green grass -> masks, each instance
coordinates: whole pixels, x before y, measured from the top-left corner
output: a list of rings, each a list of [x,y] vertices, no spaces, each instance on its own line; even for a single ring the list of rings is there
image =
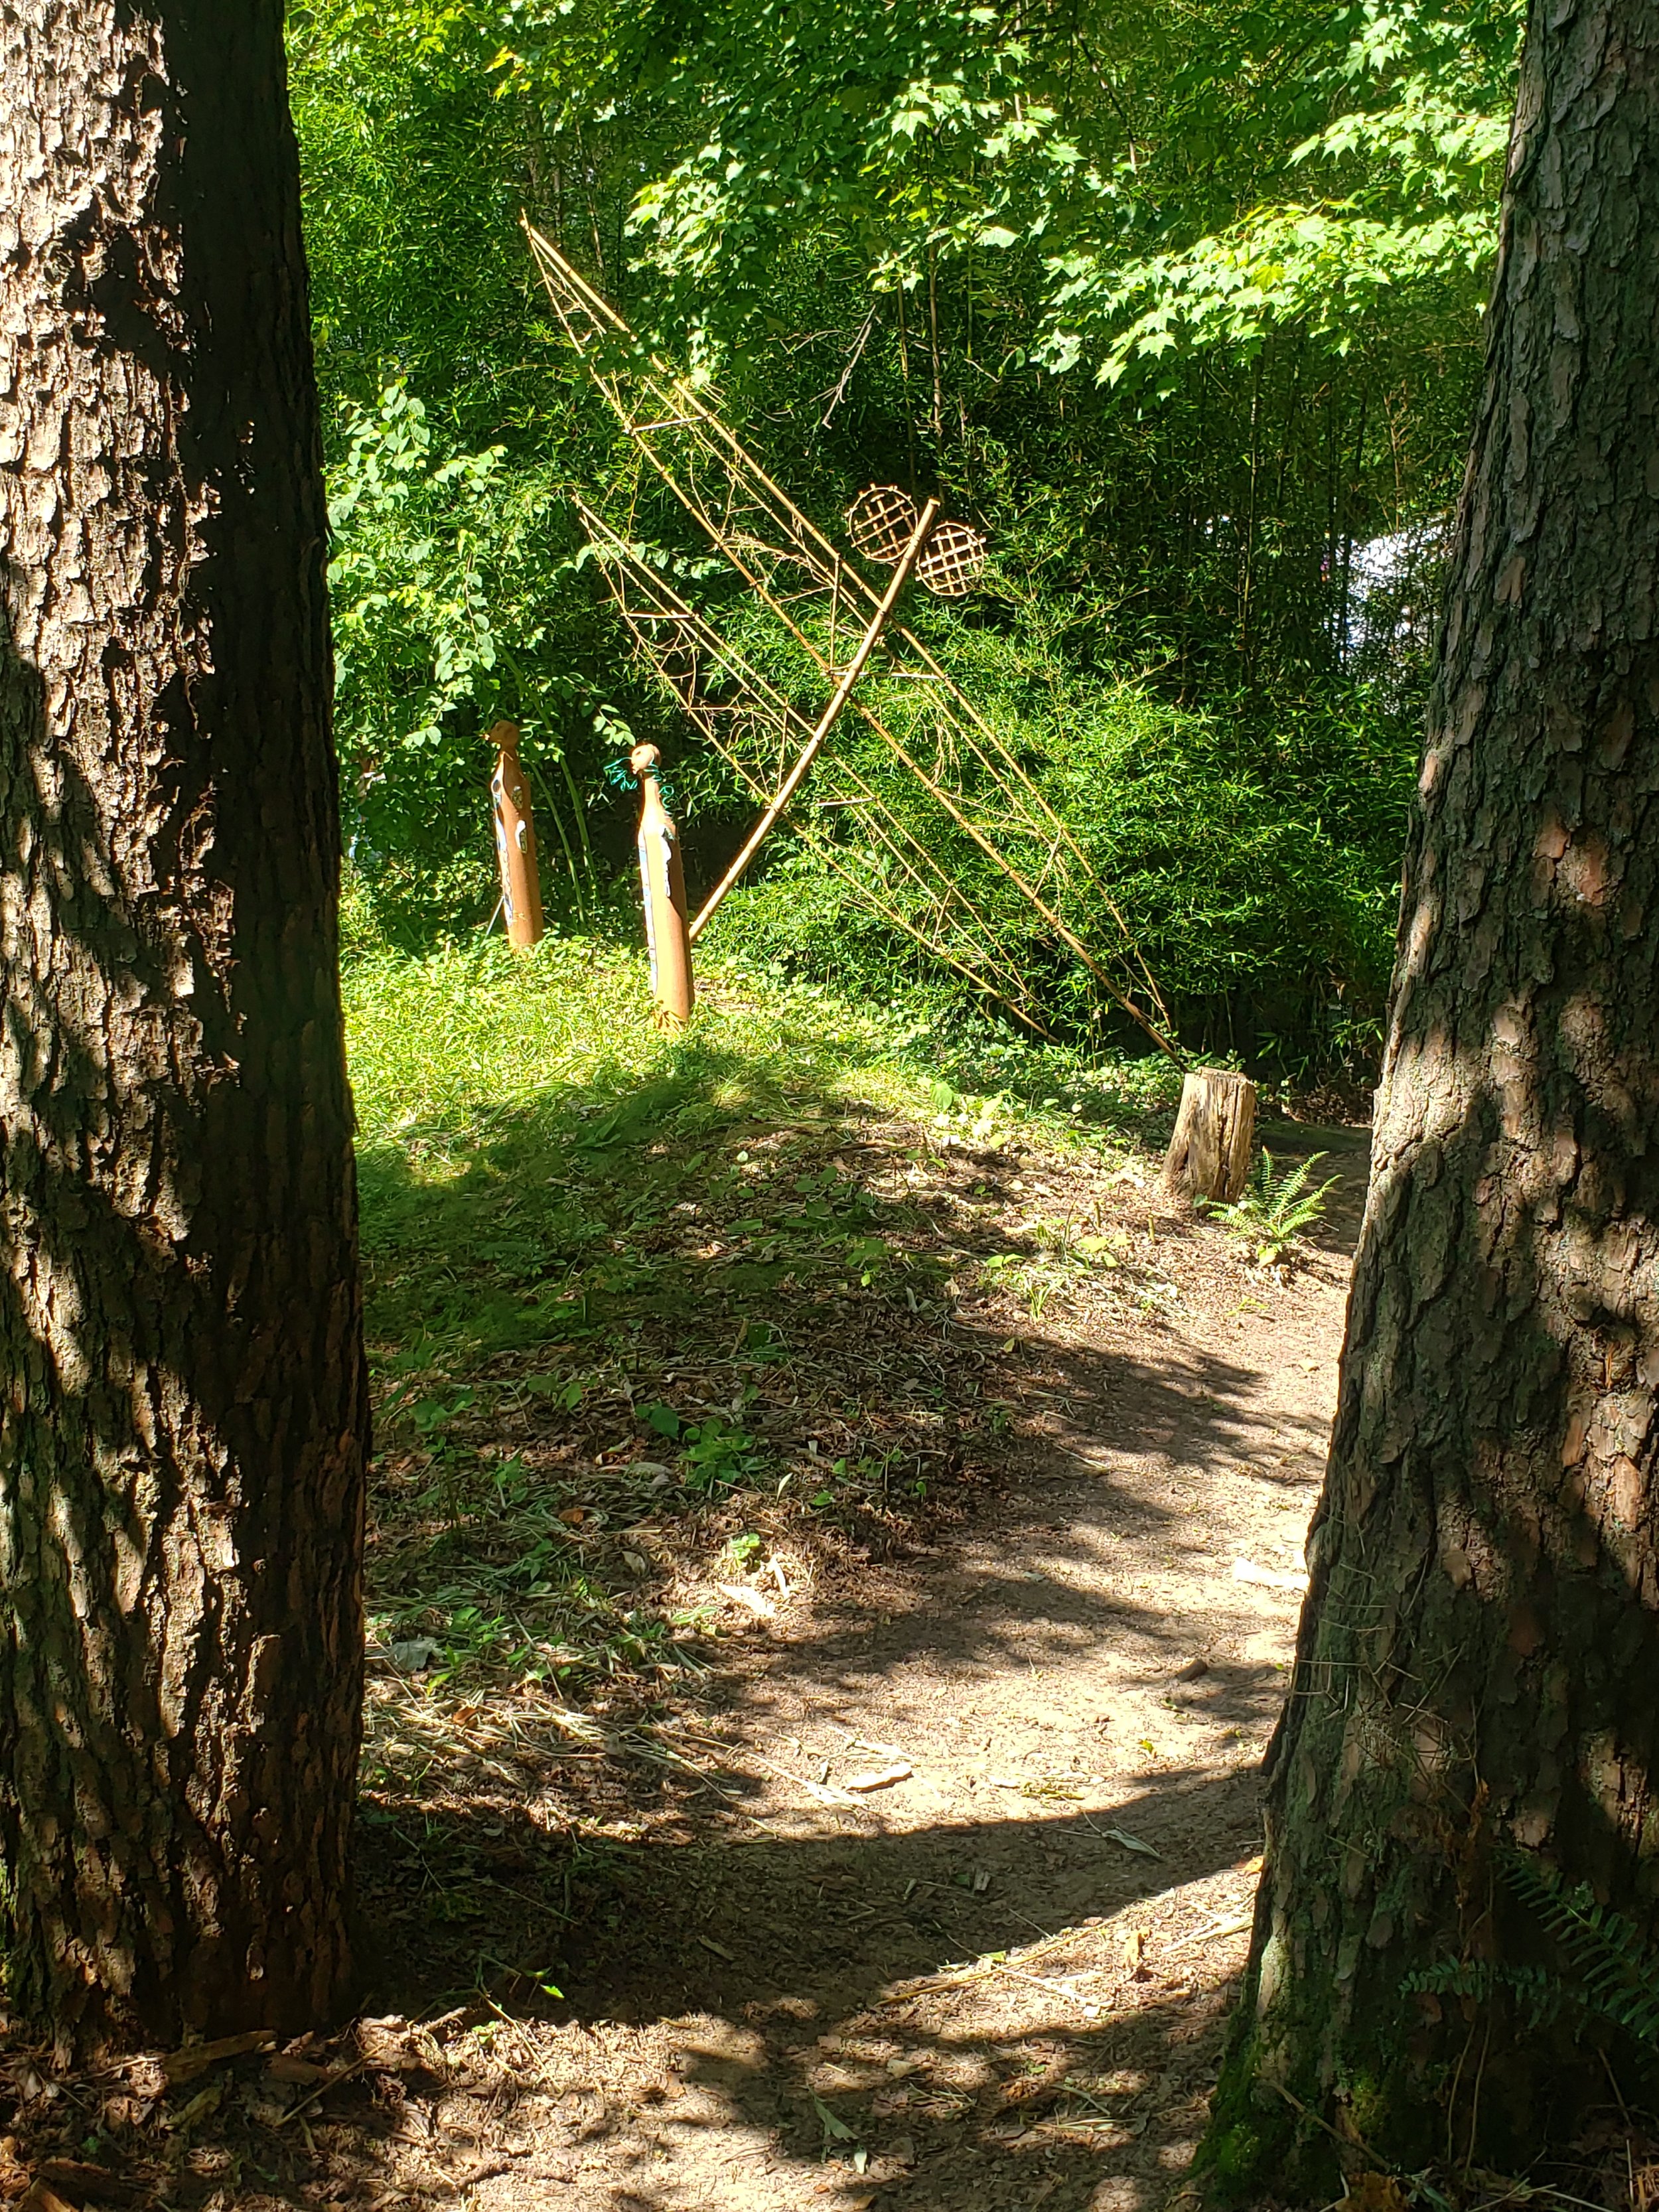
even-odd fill
[[[527,957],[493,938],[416,955],[359,942],[344,965],[349,1057],[358,1108],[362,1250],[378,1449],[371,1511],[371,1602],[380,1643],[428,1638],[440,1654],[422,1678],[429,1699],[465,1698],[514,1681],[659,1676],[678,1668],[700,1628],[672,1591],[731,1541],[878,1544],[949,1507],[950,1489],[975,1480],[978,1370],[954,1322],[961,1296],[1017,1289],[1033,1312],[1078,1276],[1119,1264],[1099,1236],[1021,1231],[1019,1268],[954,1256],[909,1184],[1024,1149],[1117,1154],[1139,1134],[1160,1134],[1176,1085],[1161,1065],[1086,1065],[924,1002],[860,1008],[823,990],[706,963],[698,1013],[683,1035],[656,1028],[642,957],[593,940],[550,938]]]
[[[710,1104],[737,1114],[751,1094],[775,1099],[800,1086],[927,1114],[1000,1097],[1009,1116],[1038,1124],[1052,1137],[1071,1121],[1128,1137],[1174,1104],[1180,1079],[1163,1059],[1099,1060],[1036,1044],[921,998],[864,1009],[820,987],[787,982],[733,963],[701,977],[702,1004],[685,1037],[668,1036],[654,1027],[643,957],[583,938],[546,939],[531,955],[514,955],[497,936],[413,955],[376,945],[349,955],[344,973],[351,1066],[363,1146],[454,1139],[526,1107],[563,1101],[578,1117],[604,1097],[617,1103],[665,1082],[681,1090],[720,1068]]]
[[[683,1037],[655,1029],[643,961],[580,939],[547,939],[529,956],[514,955],[497,937],[416,957],[386,951],[349,963],[346,981],[352,1072],[364,1146],[450,1140],[481,1132],[528,1108],[559,1110],[574,1127],[605,1107],[636,1100],[629,1130],[641,1134],[648,1111],[678,1116],[694,1089],[705,1092],[708,1116],[739,1115],[759,1097],[775,1107],[788,1085],[820,1088],[857,1069],[882,1089],[890,1040],[878,1023],[788,992],[734,999],[716,987]]]
[[[642,962],[579,940],[548,940],[526,959],[495,939],[415,958],[385,952],[350,963],[346,980],[351,1064],[360,1118],[359,1156],[371,1338],[380,1358],[420,1371],[553,1338],[593,1335],[605,1315],[621,1322],[645,1294],[662,1311],[691,1296],[684,1273],[653,1247],[681,1206],[726,1207],[742,1176],[744,1138],[837,1115],[853,1097],[887,1113],[929,1109],[927,1079],[900,1066],[881,1024],[802,994],[708,994],[687,1034],[669,1036],[656,1029]],[[765,1241],[757,1220],[748,1243]]]
[[[356,1103],[370,1334],[380,1361],[414,1372],[463,1366],[510,1347],[596,1331],[599,1316],[651,1298],[667,1310],[693,1293],[659,1244],[677,1212],[710,1208],[732,1227],[730,1200],[744,1178],[745,1137],[770,1141],[781,1129],[824,1129],[849,1112],[915,1120],[940,1145],[1035,1141],[1049,1147],[1116,1146],[1158,1132],[1178,1082],[1162,1060],[1088,1063],[921,1001],[860,1009],[817,986],[789,986],[732,964],[706,972],[693,1024],[681,1035],[655,1026],[643,957],[590,939],[550,937],[526,957],[496,938],[481,938],[419,956],[374,945],[352,951],[344,969],[349,1059]],[[869,1241],[856,1205],[827,1188],[816,1193],[817,1220],[788,1188],[775,1198],[786,1244],[817,1236],[824,1264],[843,1268]],[[757,1256],[777,1240],[778,1224],[763,1212],[736,1240]]]

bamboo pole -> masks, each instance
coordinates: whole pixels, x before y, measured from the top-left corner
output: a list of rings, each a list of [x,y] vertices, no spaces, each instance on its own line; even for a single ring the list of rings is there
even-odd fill
[[[927,539],[939,509],[937,499],[927,501],[871,621],[845,669],[829,702],[770,805],[690,927],[690,942],[696,939],[744,871],[798,788],[834,726],[877,644]]]
[[[939,921],[949,921],[952,906],[960,909],[969,932],[984,940],[975,946],[986,968],[977,969],[922,930],[848,866],[832,842],[806,823],[800,831],[830,868],[896,927],[1006,1008],[1018,1024],[1053,1042],[1053,1035],[1021,998],[1019,976],[998,975],[995,963],[1007,962],[991,921],[974,907],[957,882],[935,866],[927,848],[900,820],[890,826],[880,817],[877,795],[856,770],[843,762],[842,769],[877,811],[868,824],[871,836],[887,850],[908,879],[939,906]],[[757,799],[767,791],[756,772],[723,737],[713,715],[687,680],[673,673],[647,624],[652,614],[665,614],[707,651],[733,682],[760,703],[782,731],[807,730],[805,720],[768,679],[675,594],[660,576],[638,562],[611,526],[578,499],[578,510],[591,536],[622,568],[650,602],[645,616],[630,605],[625,590],[612,578],[618,608],[637,645],[666,686]]]
[[[496,747],[497,757],[490,784],[495,831],[507,935],[514,948],[526,951],[542,939],[544,927],[530,793],[518,752],[520,732],[516,724],[503,720],[492,726],[487,740]]]
[[[682,857],[676,828],[665,808],[659,786],[660,755],[657,747],[649,744],[635,746],[629,762],[641,787],[641,805],[637,841],[653,991],[664,1024],[682,1028],[690,1018],[695,997]]]

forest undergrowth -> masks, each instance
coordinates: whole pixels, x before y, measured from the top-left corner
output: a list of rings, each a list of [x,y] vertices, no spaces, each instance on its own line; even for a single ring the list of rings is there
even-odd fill
[[[598,939],[551,937],[526,958],[492,938],[400,953],[359,930],[345,964],[377,1443],[368,1530],[369,1660],[357,1870],[363,2010],[339,2033],[158,2053],[76,2077],[15,2044],[4,2062],[0,2192],[42,2212],[111,2202],[179,2212],[275,2212],[298,2205],[656,2211],[1160,2212],[1184,2197],[1244,1954],[1261,1846],[1259,1765],[1284,1694],[1364,1171],[1364,1130],[1268,1121],[1279,1177],[1322,1152],[1330,1199],[1264,1264],[1258,1220],[1207,1221],[1167,1202],[1156,1177],[1176,1085],[1166,1066],[1049,1052],[921,1001],[872,1008],[711,959],[689,1032],[656,1029],[641,958]],[[1367,2212],[1481,2212],[1526,2197],[1620,2206],[1659,2158],[1639,2124],[1589,2114],[1583,2155],[1549,2174],[1386,2173],[1350,2146],[1347,2198]]]
[[[695,896],[713,884],[752,817],[751,795],[633,651],[572,500],[593,508],[773,679],[796,657],[641,458],[550,320],[518,225],[524,210],[674,368],[689,371],[771,477],[836,544],[861,486],[903,484],[986,534],[989,562],[971,597],[948,605],[913,591],[904,611],[1075,844],[1084,890],[1068,920],[1090,939],[1109,896],[1185,1042],[1278,1079],[1368,1081],[1376,1059],[1446,530],[1466,448],[1518,24],[1510,1],[1043,17],[1010,42],[976,11],[932,6],[811,33],[740,5],[672,18],[563,1],[307,0],[289,33],[329,467],[337,708],[347,835],[380,911],[459,929],[483,922],[492,896],[483,737],[499,715],[519,724],[547,880],[587,927],[629,860],[633,818],[613,780],[636,739],[662,745]],[[728,943],[863,999],[944,972],[914,941],[969,952],[963,898],[992,931],[1044,1025],[1071,1039],[1110,1035],[1109,1010],[986,848],[936,821],[920,785],[871,758],[889,817],[949,878],[924,893],[845,795],[795,809],[721,924]],[[864,692],[908,728],[921,696],[876,668]],[[824,763],[856,764],[861,742],[849,716]],[[855,96],[839,87],[842,43],[861,53]],[[969,810],[1007,821],[995,778]],[[809,720],[821,710],[815,671],[795,667]]]

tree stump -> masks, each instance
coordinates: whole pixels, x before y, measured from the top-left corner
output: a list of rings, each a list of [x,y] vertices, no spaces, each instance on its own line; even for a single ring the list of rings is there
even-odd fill
[[[1255,1084],[1241,1074],[1214,1069],[1199,1069],[1186,1073],[1176,1121],[1164,1167],[1164,1183],[1170,1191],[1193,1200],[1201,1198],[1225,1203],[1237,1199],[1248,1182],[1253,1157],[1256,1091]]]

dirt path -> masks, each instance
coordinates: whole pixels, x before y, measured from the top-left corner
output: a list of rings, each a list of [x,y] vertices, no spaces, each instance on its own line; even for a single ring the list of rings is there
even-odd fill
[[[370,1255],[380,1311],[433,1314],[441,1291],[473,1331],[459,1353],[387,1328],[372,1563],[377,1595],[361,1880],[369,2014],[341,2036],[198,2064],[58,2079],[40,2051],[0,2043],[0,2200],[44,2180],[54,2203],[264,2212],[287,2207],[607,2212],[1154,2212],[1182,2191],[1243,1954],[1260,1844],[1258,1763],[1277,1716],[1297,1617],[1301,1543],[1322,1468],[1365,1153],[1355,1132],[1269,1130],[1276,1154],[1328,1147],[1342,1179],[1311,1261],[1285,1281],[1253,1268],[1233,1240],[1162,1207],[1144,1162],[977,1149],[859,1108],[793,1100],[722,1132],[701,1182],[665,1154],[659,1199],[627,1188],[627,1220],[597,1218],[622,1188],[611,1157],[544,1145],[545,1191],[479,1160],[419,1193],[407,1245]],[[596,1264],[536,1298],[534,1328],[471,1319],[523,1251],[534,1261],[585,1208]]]
[[[959,1528],[887,1560],[730,1583],[723,1659],[655,1739],[697,1773],[674,1844],[598,1850],[557,1968],[568,2008],[518,2007],[444,2045],[450,2086],[429,2112],[468,2203],[483,2209],[565,2203],[610,2212],[783,2212],[786,2208],[1143,2208],[1175,2195],[1197,2136],[1245,1940],[1260,1843],[1257,1765],[1276,1717],[1297,1616],[1301,1544],[1322,1465],[1364,1162],[1350,1139],[1322,1252],[1288,1285],[1252,1273],[1214,1231],[1188,1229],[1163,1261],[1179,1295],[1164,1309],[1022,1328],[988,1346],[991,1408],[1006,1415],[1003,1486]]]

